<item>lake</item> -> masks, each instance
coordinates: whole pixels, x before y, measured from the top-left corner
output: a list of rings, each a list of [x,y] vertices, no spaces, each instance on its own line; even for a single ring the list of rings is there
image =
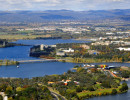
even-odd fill
[[[90,41],[74,40],[75,39],[48,39],[44,40],[19,40],[13,43],[20,43],[30,45],[36,45],[43,44],[48,45],[52,45],[60,43],[90,43]]]
[[[74,67],[74,65],[78,65],[74,63],[52,62],[45,62],[43,63],[27,63],[18,65],[21,67],[17,68],[17,67],[13,65],[14,66],[0,66],[0,77],[10,77],[25,78],[29,78],[41,76],[47,75],[58,74],[62,74],[70,69]],[[5,48],[0,48],[0,59],[8,59],[13,60],[11,59],[18,60],[36,59],[39,59],[37,58],[29,57],[29,51],[31,46],[17,46],[13,47]],[[86,41],[70,40],[65,40],[59,39],[57,40],[51,39],[47,40],[19,40],[14,43],[19,43],[32,45],[41,44],[51,45],[59,43],[87,43],[90,41]],[[130,91],[127,93],[115,95],[105,96],[101,97],[97,97],[89,99],[90,100],[123,100],[130,100]],[[130,68],[130,64],[128,63],[92,63],[95,64],[102,64],[113,65],[118,67],[119,66],[129,66]],[[129,87],[130,86],[130,82],[128,82]],[[78,64],[81,65],[83,64]]]
[[[39,58],[37,58],[29,57],[29,51],[32,46],[14,46],[16,47],[1,48],[0,49],[0,59],[7,59],[12,60],[12,59],[20,61],[19,60],[37,59]],[[19,40],[13,43],[18,43],[30,45],[38,45],[40,44],[51,45],[59,43],[89,43],[90,41],[73,40],[71,39],[64,40],[60,39],[49,39],[45,40]]]
[[[1,66],[0,69],[0,77],[13,77],[28,78],[41,76],[55,74],[62,74],[64,72],[68,72],[66,71],[70,69],[76,64],[70,63],[54,62],[46,62],[44,63],[33,63],[19,64],[20,68],[18,68],[15,66]],[[16,47],[0,48],[0,59],[4,59],[15,60],[19,61],[20,60],[26,60],[37,59],[39,58],[29,57],[29,51],[32,46],[14,46]],[[40,44],[51,45],[59,43],[87,43],[90,41],[83,41],[75,40],[67,39],[69,40],[55,39],[50,39],[46,40],[19,40],[13,43],[20,43],[30,45],[36,45]]]
[[[61,74],[74,67],[74,65],[78,65],[77,64],[71,63],[53,62],[47,62],[43,63],[31,63],[19,64],[20,68],[18,68],[15,66],[1,66],[0,69],[0,77],[13,77],[28,78],[41,76],[55,74]],[[32,46],[14,46],[16,47],[0,48],[0,59],[3,59],[18,60],[16,61],[23,60],[37,59],[39,58],[29,57],[29,51],[31,47]],[[87,43],[91,41],[72,40],[70,39],[66,40],[58,39],[49,39],[47,40],[19,40],[14,43],[20,43],[24,44],[33,45],[40,44],[51,45],[59,43]],[[108,65],[113,65],[118,67],[121,66],[130,66],[130,64],[128,63],[108,63],[106,64]],[[94,64],[105,64],[107,63],[93,63]]]
[[[20,64],[18,69],[17,66],[14,65],[10,66],[0,66],[0,77],[10,77],[25,78],[29,78],[41,76],[47,75],[58,74],[64,74],[62,73],[66,72],[72,68],[76,65],[83,65],[81,64],[72,63],[56,62],[46,62],[42,63],[28,63]],[[118,63],[104,63],[108,65],[113,65],[118,67],[120,64],[121,63]],[[130,64],[126,63],[122,63],[121,64],[122,65],[128,66]],[[96,63],[99,64],[103,64],[101,63]]]

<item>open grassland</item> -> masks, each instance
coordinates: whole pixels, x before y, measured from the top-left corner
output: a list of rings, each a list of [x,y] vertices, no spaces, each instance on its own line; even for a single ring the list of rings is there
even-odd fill
[[[14,40],[23,39],[34,39],[40,37],[51,37],[51,35],[0,35],[0,39]]]
[[[83,97],[89,95],[99,96],[104,95],[111,94],[113,89],[116,89],[118,93],[120,93],[119,89],[122,87],[120,86],[117,88],[110,88],[106,89],[108,88],[104,89],[98,89],[95,91],[90,91],[92,92],[88,91],[84,91],[76,94],[80,97]]]
[[[103,59],[89,58],[79,58],[65,57],[56,57],[56,59],[60,59],[57,61],[62,61],[76,63],[95,63],[108,62],[122,62],[120,61],[107,59]],[[124,62],[126,63],[130,63],[130,62]]]

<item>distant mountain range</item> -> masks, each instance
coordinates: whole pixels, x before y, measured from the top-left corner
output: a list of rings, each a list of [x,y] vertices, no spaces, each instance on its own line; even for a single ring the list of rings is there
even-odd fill
[[[39,22],[52,21],[69,20],[78,20],[82,21],[95,20],[117,20],[126,21],[130,21],[130,9],[117,9],[115,10],[97,10],[83,11],[79,11],[63,10],[55,10],[39,11],[0,11],[0,22]]]

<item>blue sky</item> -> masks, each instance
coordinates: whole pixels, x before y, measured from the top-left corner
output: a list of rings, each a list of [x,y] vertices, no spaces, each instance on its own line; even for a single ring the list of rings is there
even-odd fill
[[[112,9],[130,9],[130,0],[0,0],[0,10],[5,10],[3,11],[8,10],[38,10],[42,11],[47,10],[59,10],[63,9],[79,11],[94,10]]]

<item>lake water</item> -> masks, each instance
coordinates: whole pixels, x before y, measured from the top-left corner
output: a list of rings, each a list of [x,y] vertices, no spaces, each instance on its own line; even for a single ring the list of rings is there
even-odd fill
[[[54,62],[47,62],[43,63],[33,63],[19,64],[20,68],[18,68],[15,66],[1,66],[0,69],[0,77],[15,77],[28,78],[41,76],[55,74],[61,74],[72,68],[75,64],[71,63]],[[29,51],[31,47],[32,46],[16,46],[14,47],[4,48],[0,48],[0,59],[4,59],[15,60],[19,61],[20,60],[26,60],[37,59],[39,58],[29,57]],[[14,43],[20,43],[30,45],[36,45],[40,44],[51,45],[59,43],[87,43],[90,41],[81,41],[73,40],[67,39],[69,40],[55,39],[51,39],[47,40],[19,40]]]
[[[19,64],[20,68],[18,68],[15,66],[1,66],[0,69],[0,77],[15,77],[28,78],[41,76],[55,74],[61,74],[74,67],[76,64],[72,63],[53,62],[47,62],[43,63],[33,63]],[[19,60],[23,60],[38,59],[38,58],[29,57],[29,51],[31,47],[32,46],[17,46],[13,47],[5,48],[0,48],[0,59],[8,59],[12,60],[13,59],[19,61]],[[69,40],[71,39],[66,40],[58,39],[51,39],[47,40],[19,40],[14,43],[19,43],[31,45],[42,44],[51,45],[59,43],[88,43],[89,41]],[[108,66],[109,65],[113,65],[118,67],[121,66],[130,66],[130,64],[128,63],[107,63]],[[102,64],[104,63],[98,63],[98,64]],[[97,64],[97,63],[93,63],[93,64]]]
[[[60,39],[48,39],[44,40],[19,40],[13,43],[21,43],[31,45],[36,45],[43,44],[48,45],[52,45],[60,43],[89,43],[90,41],[74,40],[72,39],[64,39],[66,40]]]
[[[14,59],[19,61],[20,60],[34,59],[38,59],[36,58],[29,57],[28,53],[29,55],[29,51],[31,47],[32,46],[16,46],[14,47],[4,48],[0,48],[0,59],[7,59],[11,60]],[[13,43],[20,43],[30,45],[36,45],[40,44],[51,45],[59,43],[87,43],[90,41],[85,41],[73,40],[69,39],[65,40],[59,39],[50,39],[46,40],[19,40]]]
[[[1,66],[0,69],[0,77],[15,77],[20,78],[18,77],[23,78],[29,78],[41,76],[48,75],[57,74],[61,74],[68,71],[69,69],[74,68],[72,67],[77,64],[72,63],[55,62],[45,62],[43,63],[30,63],[22,64],[18,65],[21,67],[17,68],[16,66]]]
[[[68,71],[70,69],[74,67],[74,65],[78,65],[74,63],[73,63],[53,62],[46,62],[42,63],[27,63],[18,65],[21,67],[17,68],[16,66],[0,66],[0,77],[10,77],[25,78],[29,78],[41,76],[48,75],[57,74],[61,74]],[[31,46],[16,46],[14,47],[4,48],[0,48],[0,59],[9,59],[22,60],[33,59],[37,59],[39,58],[35,58],[29,57],[29,50]],[[19,40],[14,43],[19,43],[32,45],[41,44],[51,45],[59,43],[88,43],[88,41],[84,41],[70,40],[64,40],[60,39],[56,40],[51,39],[49,40]],[[130,100],[130,91],[127,93],[121,94],[110,96],[97,97],[89,99],[90,100],[124,100]],[[129,66],[130,68],[130,64],[128,63],[92,63],[95,64],[102,64],[113,65],[118,67],[119,66]],[[129,85],[130,87],[130,83],[129,81]],[[80,63],[79,65],[81,65]]]

